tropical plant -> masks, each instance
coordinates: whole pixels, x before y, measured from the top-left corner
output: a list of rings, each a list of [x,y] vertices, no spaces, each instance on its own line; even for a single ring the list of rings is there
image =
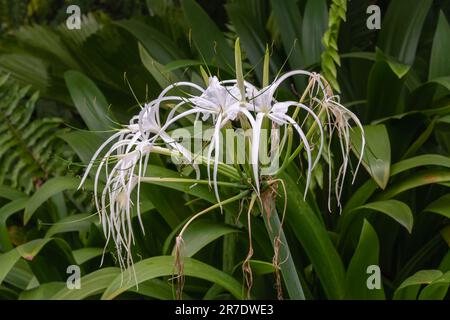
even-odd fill
[[[0,244],[0,297],[15,299],[174,298],[173,280],[185,281],[181,298],[210,299],[243,298],[251,282],[251,298],[330,299],[448,299],[450,209],[448,191],[450,184],[449,132],[450,68],[447,60],[450,5],[448,1],[423,0],[412,6],[409,0],[377,1],[383,14],[381,31],[366,29],[368,1],[287,0],[283,1],[230,0],[225,2],[226,20],[192,0],[182,0],[179,5],[171,1],[146,1],[151,15],[116,21],[104,15],[86,15],[81,31],[69,31],[62,27],[31,25],[10,33],[0,41],[0,70],[9,75],[8,87],[21,88],[27,84],[40,91],[40,98],[3,91],[0,105],[19,119],[24,113],[2,97],[22,103],[38,99],[27,123],[38,124],[56,116],[70,128],[62,131],[58,124],[46,138],[64,148],[71,147],[77,158],[52,148],[53,159],[65,158],[57,166],[70,168],[63,172],[51,169],[48,176],[32,172],[43,181],[26,190],[9,179],[0,186]],[[217,167],[218,201],[214,191],[214,176],[192,188],[196,169],[185,164],[174,165],[167,157],[151,153],[147,169],[152,178],[141,180],[139,205],[131,206],[129,228],[134,231],[134,246],[129,250],[135,265],[122,271],[113,241],[107,244],[93,204],[84,197],[95,189],[89,178],[79,191],[80,177],[97,149],[116,129],[142,110],[138,107],[157,98],[162,89],[181,80],[203,88],[209,75],[227,79],[237,78],[232,44],[239,37],[242,48],[242,76],[259,88],[264,88],[270,81],[291,70],[302,69],[323,74],[332,87],[340,90],[340,104],[354,112],[364,125],[365,147],[357,129],[349,133],[353,154],[348,165],[355,170],[361,156],[363,168],[352,185],[350,180],[335,192],[328,191],[339,184],[339,165],[346,158],[337,139],[333,139],[323,159],[309,172],[307,148],[292,158],[277,178],[284,182],[276,189],[267,188],[275,195],[277,213],[266,214],[232,173]],[[277,99],[299,101],[309,82],[299,77],[279,87]],[[189,219],[207,210],[183,232],[183,276],[174,278],[177,236]],[[65,283],[68,265],[81,266],[81,290],[69,290]],[[184,118],[167,130],[193,129],[192,118]],[[382,270],[380,288],[371,290],[368,285],[378,269]],[[255,183],[255,169],[243,166],[243,172]],[[301,145],[301,137],[291,135],[292,150]],[[252,223],[248,225],[246,213],[235,219],[240,211],[250,212]],[[171,113],[165,106],[160,108],[163,120]],[[9,140],[0,144],[0,150],[8,150]],[[206,167],[200,166],[201,177],[207,177]],[[310,116],[304,130],[315,125]],[[108,185],[107,179],[99,179],[98,186]],[[195,91],[182,91],[183,99]],[[21,154],[13,159],[29,161]],[[284,222],[277,219],[285,210]],[[317,144],[319,132],[312,138]],[[253,256],[247,255],[252,244]],[[261,185],[262,195],[268,186]]]

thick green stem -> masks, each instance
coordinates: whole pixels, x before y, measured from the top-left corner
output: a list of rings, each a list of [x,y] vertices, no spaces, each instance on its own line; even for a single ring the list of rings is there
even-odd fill
[[[281,242],[279,249],[280,265],[280,269],[282,277],[290,298],[294,300],[305,300],[305,297],[301,283],[297,273],[287,241],[283,231],[279,217],[274,203],[270,206],[273,208],[270,215],[263,214],[265,225],[275,251],[277,236]]]

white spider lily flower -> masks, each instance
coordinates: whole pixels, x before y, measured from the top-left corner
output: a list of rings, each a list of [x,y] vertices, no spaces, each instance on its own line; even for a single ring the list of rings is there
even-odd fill
[[[234,121],[241,112],[247,118],[252,125],[254,124],[254,118],[248,111],[246,107],[245,98],[241,96],[240,90],[237,86],[236,81],[226,81],[220,82],[215,76],[209,78],[209,82],[208,86],[201,96],[197,97],[191,97],[190,102],[194,105],[191,111],[203,114],[202,120],[206,120],[211,116],[214,120],[214,130],[211,142],[209,144],[207,156],[208,180],[211,181],[210,164],[213,151],[214,153],[213,179],[213,185],[216,198],[220,203],[220,198],[217,183],[217,177],[220,149],[220,130],[230,121]],[[247,87],[254,87],[247,83]],[[232,84],[228,87],[226,84]],[[185,114],[189,112],[188,110]]]
[[[166,125],[161,128],[157,105],[163,101],[173,100],[174,97],[163,97],[153,101],[146,105],[139,115],[132,118],[129,125],[113,135],[102,144],[93,156],[82,179],[80,186],[84,183],[95,162],[103,150],[108,146],[112,144],[100,161],[95,174],[94,185],[94,197],[96,206],[107,242],[113,239],[117,252],[119,263],[122,267],[132,265],[131,246],[134,241],[134,236],[131,226],[131,215],[133,203],[131,199],[132,192],[137,185],[137,214],[142,231],[144,231],[140,213],[140,177],[145,175],[151,148],[159,137],[169,149],[179,151],[183,156],[185,161],[191,163],[192,161],[191,153],[180,144],[172,139],[165,131]],[[106,181],[100,200],[98,194],[98,187],[103,169],[105,170]],[[198,166],[193,164],[198,179],[200,174]],[[115,163],[111,170],[110,163],[113,159]],[[126,262],[122,256],[124,251],[126,255]]]
[[[305,147],[308,160],[308,167],[305,197],[309,187],[312,171],[318,162],[322,151],[324,137],[322,127],[319,119],[312,109],[302,104],[293,101],[277,102],[273,97],[274,91],[280,84],[275,83],[257,92],[251,90],[247,90],[247,95],[250,96],[251,103],[249,103],[248,108],[256,113],[256,118],[253,126],[252,145],[251,155],[254,178],[257,185],[257,191],[259,194],[259,153],[261,130],[262,124],[265,117],[269,118],[272,122],[279,126],[283,126],[292,125],[298,133]],[[318,154],[313,164],[311,157],[311,147],[306,136],[298,123],[287,114],[289,107],[296,107],[304,110],[313,117],[318,126],[320,133],[320,144]]]
[[[351,120],[361,129],[362,139],[362,149],[355,176],[361,162],[365,144],[363,128],[356,115],[341,105],[337,99],[327,89],[326,82],[320,75],[301,70],[296,70],[285,74],[275,79],[270,85],[260,89],[243,80],[242,72],[236,74],[239,79],[220,81],[215,76],[209,78],[208,85],[205,89],[191,82],[181,82],[175,83],[162,90],[158,97],[143,106],[138,115],[131,118],[129,125],[124,127],[105,141],[94,154],[81,181],[80,186],[84,183],[95,161],[100,158],[94,180],[94,193],[95,203],[107,242],[113,241],[117,251],[119,264],[123,269],[133,264],[131,248],[134,242],[134,236],[132,228],[132,193],[137,187],[137,216],[143,232],[144,229],[140,213],[140,179],[146,175],[150,154],[157,143],[162,143],[170,150],[175,151],[181,161],[192,165],[196,173],[196,178],[200,179],[200,170],[193,160],[194,155],[178,142],[171,138],[167,130],[181,119],[194,116],[205,121],[211,121],[214,129],[212,138],[208,146],[206,161],[209,186],[213,185],[216,198],[221,208],[217,177],[221,150],[220,141],[220,130],[231,121],[244,120],[250,124],[252,130],[251,145],[251,169],[249,173],[255,181],[256,194],[260,194],[260,174],[259,159],[261,132],[264,119],[270,120],[273,128],[282,127],[285,138],[289,128],[293,127],[298,134],[305,151],[308,165],[306,179],[305,198],[310,186],[312,171],[320,160],[324,143],[323,125],[320,118],[326,116],[331,141],[334,132],[338,134],[343,161],[336,178],[336,191],[339,207],[343,184],[349,162]],[[314,106],[308,106],[300,102],[290,101],[277,101],[274,96],[281,84],[289,78],[298,75],[309,76],[310,83],[304,95],[309,94],[315,106],[321,106],[320,115]],[[306,111],[305,118],[312,116],[313,124],[320,133],[320,143],[316,158],[312,159],[312,145],[309,134],[305,134],[303,124],[296,120],[300,110]],[[172,108],[161,122],[160,106]],[[100,177],[105,173],[105,183],[101,195],[98,191]],[[280,137],[273,135],[271,149]],[[214,152],[213,172],[211,177],[211,161]],[[289,109],[294,109],[294,115],[290,116]],[[99,157],[106,148],[105,156]],[[302,149],[298,146],[296,155]],[[273,150],[281,152],[281,147]]]
[[[328,147],[329,176],[329,192],[328,207],[331,212],[331,206],[330,202],[331,194],[331,155],[330,150],[332,137],[336,131],[343,160],[338,170],[335,183],[335,193],[339,209],[342,210],[341,201],[340,203],[345,178],[347,171],[351,149],[350,132],[353,128],[350,122],[353,121],[359,129],[361,133],[361,145],[360,154],[356,168],[353,174],[352,184],[353,184],[362,161],[366,142],[363,125],[355,114],[339,103],[339,98],[335,96],[326,97],[325,101],[318,101],[326,111],[327,117],[329,138]]]

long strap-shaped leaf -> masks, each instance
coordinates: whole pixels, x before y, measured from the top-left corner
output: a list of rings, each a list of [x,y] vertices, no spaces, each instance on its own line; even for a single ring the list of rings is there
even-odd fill
[[[303,199],[303,193],[304,185],[297,185],[291,177],[284,173],[279,176],[285,181],[287,191],[288,189],[286,220],[294,232],[295,235],[302,245],[312,264],[314,269],[317,273],[326,295],[329,299],[343,299],[345,292],[345,276],[344,267],[341,259],[329,236],[325,227],[314,213],[307,203]]]
[[[134,287],[138,284],[148,280],[160,277],[173,275],[174,267],[174,256],[159,256],[146,259],[139,262],[134,265],[134,271],[131,267],[115,278],[103,294],[102,299],[112,299],[124,292]],[[236,298],[242,299],[242,285],[229,275],[217,269],[197,260],[190,258],[184,258],[184,275],[190,276],[210,281],[219,285],[226,289]],[[135,273],[137,279],[133,278]]]

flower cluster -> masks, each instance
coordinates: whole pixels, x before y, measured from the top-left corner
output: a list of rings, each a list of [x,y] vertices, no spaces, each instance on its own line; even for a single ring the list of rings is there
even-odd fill
[[[206,168],[209,182],[219,203],[220,198],[217,180],[220,148],[219,133],[230,122],[246,123],[252,128],[250,157],[252,186],[255,193],[259,195],[261,187],[261,177],[259,161],[260,141],[261,132],[264,121],[269,122],[271,128],[278,128],[286,132],[289,126],[294,129],[306,155],[307,166],[305,195],[309,188],[312,172],[320,159],[326,139],[328,139],[328,147],[334,133],[338,134],[344,163],[339,169],[336,184],[336,193],[338,200],[349,161],[350,146],[349,137],[351,129],[350,121],[354,122],[361,131],[364,150],[364,137],[362,125],[354,114],[340,104],[337,98],[330,93],[326,82],[320,75],[301,70],[296,70],[282,75],[269,85],[261,89],[241,79],[220,81],[216,76],[210,77],[206,89],[194,83],[188,82],[175,83],[164,89],[156,99],[144,105],[139,114],[133,117],[128,125],[120,130],[103,143],[94,155],[81,182],[83,184],[97,159],[99,163],[95,173],[94,191],[96,204],[107,241],[111,240],[115,243],[121,267],[125,267],[133,264],[131,250],[134,238],[131,222],[133,205],[131,193],[137,188],[137,215],[142,227],[139,208],[140,181],[146,174],[150,154],[162,145],[175,154],[185,163],[192,165],[196,173],[196,178],[200,180],[200,171],[197,164],[193,161],[196,155],[171,138],[167,131],[172,125],[179,124],[182,118],[192,117],[211,124],[214,129],[213,137],[207,146]],[[302,100],[298,101],[276,101],[277,89],[289,78],[298,75],[306,76],[309,81],[307,90],[309,105],[304,104]],[[310,120],[310,128],[314,128],[315,144],[311,140],[312,135],[304,131],[306,120]],[[163,122],[161,109],[170,105]],[[99,186],[104,183],[103,190],[99,192]],[[298,116],[303,109],[303,120]],[[329,136],[324,134],[326,128]]]

